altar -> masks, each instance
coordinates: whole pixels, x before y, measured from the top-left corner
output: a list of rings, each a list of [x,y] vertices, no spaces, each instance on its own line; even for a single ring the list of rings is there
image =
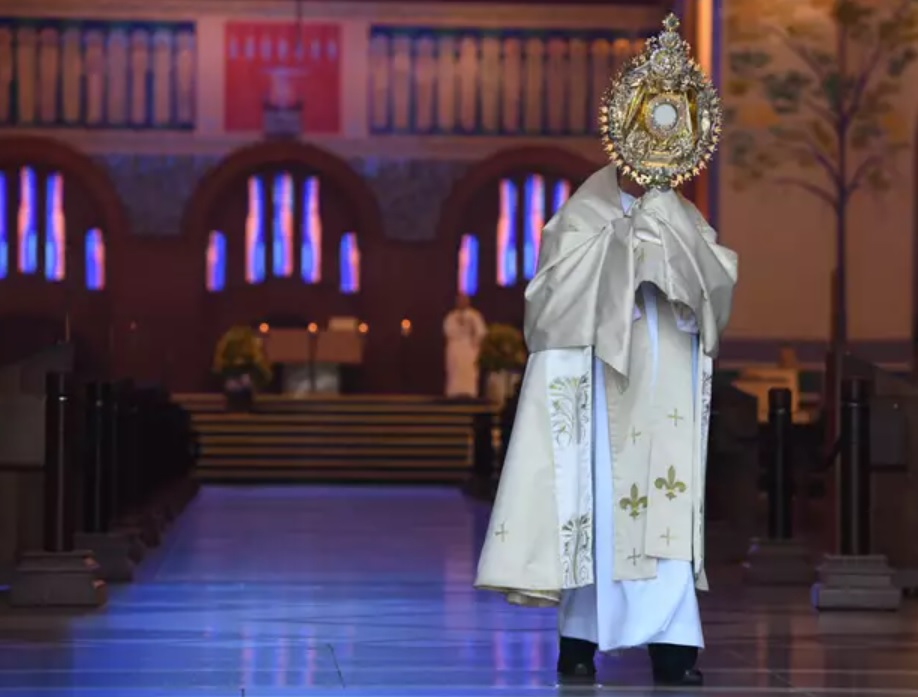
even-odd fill
[[[347,373],[362,365],[366,326],[348,318],[338,318],[331,321],[326,329],[319,329],[314,323],[305,328],[272,328],[264,335],[264,347],[268,359],[279,372],[281,389],[284,394],[299,397],[315,394],[341,394]]]

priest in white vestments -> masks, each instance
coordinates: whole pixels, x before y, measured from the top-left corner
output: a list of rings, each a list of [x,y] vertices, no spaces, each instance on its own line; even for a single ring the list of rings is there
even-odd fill
[[[620,190],[615,166],[600,169],[576,192],[543,230],[538,273],[527,289],[525,333],[530,354],[500,484],[478,570],[476,587],[501,592],[513,604],[559,607],[560,654],[557,667],[562,678],[595,678],[594,653],[647,646],[656,683],[691,687],[703,683],[695,662],[704,642],[695,589],[707,589],[704,568],[704,481],[713,358],[729,317],[737,271],[737,255],[716,242],[716,234],[693,205],[673,190],[652,189],[637,200]]]
[[[446,341],[445,362],[446,383],[445,395],[450,398],[477,398],[479,394],[479,371],[478,362],[481,345],[487,332],[486,324],[481,313],[472,307],[468,296],[460,294],[457,299],[456,306],[445,318],[443,328],[444,336]]]

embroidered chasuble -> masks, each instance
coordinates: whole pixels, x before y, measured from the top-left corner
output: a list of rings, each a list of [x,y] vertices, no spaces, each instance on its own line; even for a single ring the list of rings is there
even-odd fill
[[[557,605],[565,592],[601,584],[640,582],[656,578],[664,559],[687,564],[696,586],[704,590],[704,483],[712,366],[730,312],[737,271],[736,254],[717,243],[716,234],[692,205],[673,191],[649,191],[626,212],[614,167],[605,167],[587,181],[544,228],[537,274],[527,289],[525,333],[530,353],[491,520],[479,563],[476,587],[503,593],[510,602],[529,605]],[[611,536],[596,530],[598,508],[611,505],[612,549],[595,550],[597,541]],[[595,492],[612,500],[594,500],[594,465],[609,462],[611,486]],[[607,409],[594,415],[594,383],[602,379]],[[611,578],[597,578],[597,556],[611,553]],[[597,429],[593,419],[604,418],[607,428]],[[597,432],[606,442],[593,441]]]
[[[614,580],[650,579],[656,576],[657,559],[693,560],[694,501],[698,484],[694,475],[700,426],[694,398],[694,334],[689,332],[693,321],[677,315],[676,308],[662,298],[648,304],[647,297],[659,293],[653,286],[643,285],[636,307],[640,315],[633,332],[630,380],[627,385],[611,370],[605,370],[608,427],[613,466],[612,477],[614,497]]]

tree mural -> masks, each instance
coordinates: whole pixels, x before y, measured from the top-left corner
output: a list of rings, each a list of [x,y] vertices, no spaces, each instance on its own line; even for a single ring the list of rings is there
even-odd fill
[[[732,49],[729,53],[730,77],[725,89],[729,97],[727,153],[739,188],[767,179],[777,184],[797,187],[829,206],[835,215],[836,267],[834,341],[841,344],[847,340],[846,245],[849,207],[853,197],[863,191],[882,192],[888,188],[894,175],[895,155],[907,145],[908,136],[904,120],[897,114],[896,98],[907,69],[916,58],[915,42],[918,37],[918,0],[729,0],[727,28]]]

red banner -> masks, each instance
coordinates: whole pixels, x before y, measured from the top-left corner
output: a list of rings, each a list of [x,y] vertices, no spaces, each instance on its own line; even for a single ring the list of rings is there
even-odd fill
[[[225,33],[225,111],[224,126],[227,131],[264,131],[266,112],[289,114],[301,110],[300,118],[303,132],[327,134],[340,132],[340,71],[341,31],[337,24],[300,24],[289,23],[248,22],[227,22]]]

